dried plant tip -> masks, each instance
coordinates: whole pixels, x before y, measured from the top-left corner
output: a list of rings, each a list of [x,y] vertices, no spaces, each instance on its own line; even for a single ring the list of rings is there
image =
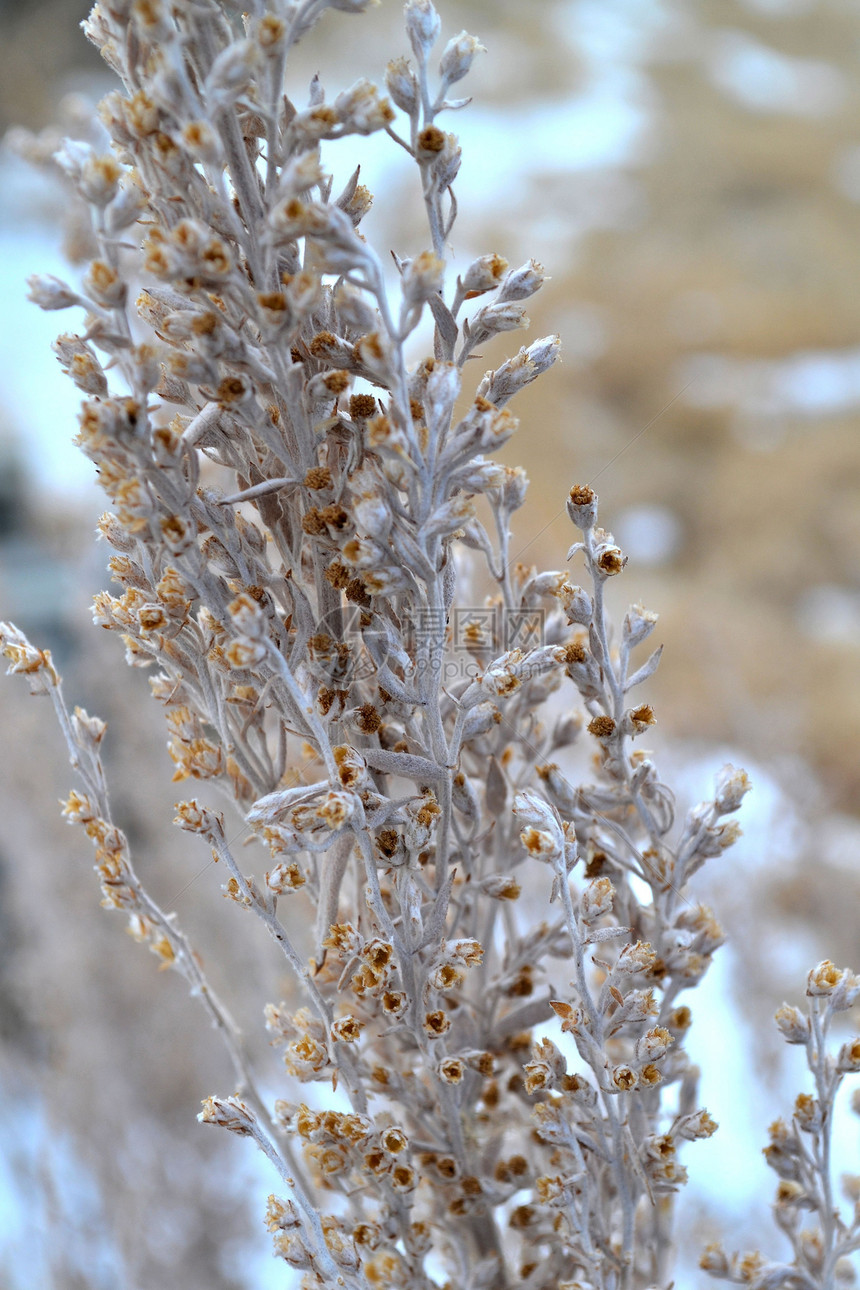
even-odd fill
[[[276,14],[270,12],[263,15],[252,27],[251,34],[266,57],[273,57],[279,55],[284,51],[287,32],[287,27],[283,19]]]
[[[831,995],[842,980],[844,973],[829,960],[824,960],[811,970],[807,978],[807,996],[819,997]]]
[[[487,51],[476,38],[463,31],[448,42],[442,55],[439,68],[443,94],[450,85],[464,78],[468,73],[477,53]]]
[[[860,1038],[855,1038],[841,1045],[837,1058],[837,1069],[843,1073],[855,1073],[860,1072]]]
[[[79,183],[82,194],[86,200],[98,208],[106,207],[116,195],[122,171],[114,156],[90,156],[81,167]]]
[[[641,705],[624,716],[629,720],[629,733],[634,735],[643,733],[647,728],[655,724],[656,720],[652,708],[648,705]]]
[[[517,900],[521,893],[521,887],[514,877],[510,875],[494,875],[481,881],[481,890],[492,899],[499,900]]]
[[[616,727],[615,722],[610,716],[602,715],[592,719],[587,728],[589,733],[599,739],[604,740],[610,739],[614,735]]]
[[[595,552],[595,565],[598,572],[605,577],[614,576],[621,573],[626,564],[627,560],[620,548],[612,543],[602,543]]]
[[[648,638],[656,625],[658,620],[658,615],[646,609],[641,605],[637,604],[630,607],[625,616],[623,627],[623,639],[628,648],[632,649]]]
[[[434,161],[445,148],[447,135],[436,126],[428,126],[419,133],[417,140],[417,146],[419,159]]]
[[[430,51],[437,40],[441,26],[441,20],[431,0],[408,0],[404,10],[407,34],[415,54],[421,63],[425,63]]]
[[[411,117],[416,113],[419,102],[419,91],[417,79],[409,66],[408,61],[404,58],[398,58],[388,63],[385,75],[386,87],[391,98],[398,108],[405,112]]]
[[[592,881],[586,888],[581,898],[580,905],[581,916],[584,922],[589,923],[611,911],[616,889],[608,878],[601,877]]]
[[[357,1042],[360,1037],[362,1025],[354,1016],[346,1016],[337,1020],[332,1024],[330,1033],[333,1041],[350,1044]]]
[[[775,1013],[774,1019],[780,1032],[788,1043],[795,1044],[806,1044],[810,1035],[808,1019],[795,1007],[784,1002]]]
[[[235,1096],[224,1098],[210,1096],[204,1100],[202,1109],[197,1118],[202,1123],[215,1124],[241,1136],[253,1136],[256,1125],[255,1117],[245,1103]]]
[[[710,1243],[705,1249],[699,1259],[699,1267],[716,1278],[725,1278],[729,1272],[729,1260],[720,1243]]]
[[[28,292],[27,298],[42,309],[47,311],[67,308],[79,302],[79,297],[72,289],[59,279],[51,275],[32,275],[27,278]]]
[[[478,258],[470,265],[465,274],[459,281],[459,285],[465,299],[471,299],[496,288],[501,281],[508,266],[507,260],[496,254],[490,254]]]
[[[443,261],[429,250],[421,253],[405,265],[402,274],[402,288],[404,299],[407,303],[413,306],[422,304],[432,296],[439,294],[443,286],[445,265]]]
[[[573,524],[583,532],[587,532],[594,528],[597,518],[598,497],[588,485],[574,485],[570,490],[567,506],[567,512]]]
[[[625,946],[619,956],[613,972],[632,975],[647,971],[654,967],[657,957],[650,944],[638,941],[634,944]]]
[[[589,625],[593,616],[593,602],[591,597],[582,587],[574,586],[565,578],[555,593],[563,608],[569,623],[585,626]]]
[[[431,1039],[436,1039],[447,1033],[451,1026],[451,1020],[443,1010],[435,1010],[425,1014],[422,1024],[422,1027],[426,1035]]]
[[[50,650],[36,650],[21,632],[11,624],[0,622],[0,651],[8,661],[7,674],[21,674],[27,677],[31,694],[48,693],[50,688],[58,686],[61,678],[52,664]]]
[[[664,1057],[670,1047],[675,1043],[675,1039],[665,1027],[656,1027],[647,1031],[636,1041],[635,1052],[637,1060],[646,1063],[659,1061]]]
[[[501,286],[499,293],[498,300],[508,302],[517,301],[528,298],[535,294],[547,279],[541,264],[534,260],[529,260],[526,264],[508,273]]]
[[[304,481],[305,486],[312,490],[323,490],[332,487],[332,478],[331,473],[328,467],[318,466],[309,469],[306,473]]]
[[[624,1065],[620,1065],[613,1068],[611,1072],[611,1087],[610,1091],[629,1092],[636,1088],[639,1081],[637,1073],[630,1066]]]
[[[739,808],[746,793],[750,791],[752,786],[746,772],[728,764],[719,773],[716,784],[715,804],[720,814],[731,813]]]

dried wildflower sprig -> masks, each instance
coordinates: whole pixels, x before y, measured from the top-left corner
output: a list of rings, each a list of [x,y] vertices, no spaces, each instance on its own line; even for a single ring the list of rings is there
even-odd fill
[[[206,978],[199,958],[173,913],[167,915],[144,889],[133,867],[127,837],[112,821],[100,751],[107,724],[78,707],[69,713],[49,650],[36,650],[21,632],[8,623],[0,623],[0,650],[9,662],[7,672],[25,675],[31,694],[49,697],[64,736],[71,764],[82,780],[84,792],[73,790],[62,806],[62,815],[71,823],[80,824],[93,842],[104,907],[126,913],[129,930],[138,943],[146,944],[159,960],[161,967],[177,970],[188,982],[192,997],[198,998],[225,1044],[233,1065],[237,1089],[248,1098],[255,1110],[244,1109],[255,1138],[282,1174],[290,1177],[305,1223],[312,1233],[319,1224],[303,1169],[287,1139],[277,1148],[271,1138],[278,1129],[259,1091],[237,1024]],[[326,1253],[321,1234],[317,1247]],[[214,812],[199,812],[215,821]],[[260,1120],[271,1129],[268,1134],[260,1125]]]
[[[659,649],[634,670],[631,656],[651,636],[657,616],[633,605],[614,636],[604,587],[627,563],[611,535],[597,527],[597,497],[587,485],[569,492],[587,589],[510,560],[510,521],[525,498],[525,474],[488,458],[517,428],[506,404],[556,360],[558,338],[542,338],[481,378],[473,400],[460,410],[466,361],[498,333],[527,325],[523,303],[545,280],[535,261],[511,271],[500,255],[483,255],[448,285],[445,260],[456,213],[457,138],[435,124],[481,46],[464,32],[447,43],[435,77],[430,68],[441,20],[429,0],[408,0],[405,20],[416,66],[400,58],[387,68],[388,99],[363,80],[328,103],[316,78],[304,107],[283,94],[291,47],[325,9],[362,10],[363,0],[293,0],[266,12],[256,4],[238,31],[219,3],[108,0],[95,6],[86,30],[125,84],[99,108],[111,150],[67,143],[56,160],[90,211],[97,254],[78,289],[37,277],[30,294],[44,309],[85,306],[84,333],[59,338],[56,356],[85,395],[79,439],[114,507],[99,523],[122,594],[95,597],[95,623],[121,635],[130,665],[158,668],[150,687],[165,711],[175,781],[211,781],[270,858],[262,874],[239,866],[220,815],[193,799],[177,803],[176,825],[200,835],[227,871],[224,894],[260,922],[279,947],[303,997],[299,1008],[269,1002],[264,1018],[294,1094],[306,1082],[338,1089],[322,1111],[284,1097],[268,1118],[229,1023],[173,919],[150,901],[133,872],[125,840],[111,823],[91,718],[67,715],[50,661],[8,627],[1,640],[11,667],[51,694],[85,788],[65,808],[97,841],[97,864],[110,899],[213,1011],[236,1061],[237,1095],[207,1099],[201,1119],[257,1140],[294,1196],[270,1199],[267,1221],[279,1255],[313,1286],[435,1287],[434,1267],[472,1287],[575,1285],[620,1290],[669,1282],[672,1195],[686,1179],[679,1149],[717,1127],[695,1100],[696,1075],[682,1049],[691,1014],[678,996],[700,980],[723,936],[710,910],[689,904],[685,885],[701,864],[731,844],[747,777],[731,768],[675,834],[673,796],[634,739],[654,723],[652,708],[627,697],[657,668]],[[389,293],[380,258],[357,229],[372,200],[354,170],[337,193],[322,145],[384,129],[415,158],[431,247],[396,261],[398,289]],[[457,566],[469,551],[483,555],[493,591],[482,606],[463,606]],[[574,786],[558,764],[585,729],[594,743],[594,781]],[[428,308],[434,323],[433,356],[410,366],[405,347]],[[279,911],[280,901],[308,902],[304,922]],[[479,495],[489,504],[492,536],[473,505]],[[559,1043],[534,1031],[557,1017]],[[561,911],[540,922],[541,896]]]
[[[836,1014],[852,1008],[860,998],[860,980],[850,971],[825,960],[808,972],[806,1012],[784,1002],[774,1019],[786,1043],[804,1046],[807,1065],[814,1080],[815,1094],[799,1093],[790,1122],[779,1118],[769,1128],[769,1144],[764,1150],[765,1159],[779,1178],[774,1205],[775,1221],[790,1243],[793,1257],[790,1263],[771,1261],[757,1251],[728,1256],[718,1243],[706,1247],[699,1265],[717,1279],[751,1286],[758,1290],[775,1290],[779,1287],[828,1290],[855,1283],[855,1273],[850,1255],[860,1249],[860,1177],[846,1174],[842,1180],[844,1195],[853,1208],[850,1220],[844,1216],[835,1198],[831,1154],[835,1100],[846,1075],[860,1073],[860,1036],[844,1041],[836,1051],[827,1052],[828,1037]],[[860,1096],[855,1090],[853,1107],[860,1114]]]

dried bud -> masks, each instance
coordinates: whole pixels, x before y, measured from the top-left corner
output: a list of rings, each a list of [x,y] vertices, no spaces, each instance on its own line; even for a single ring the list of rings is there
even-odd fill
[[[127,285],[116,271],[103,261],[93,260],[83,280],[83,287],[87,295],[98,304],[105,308],[120,308],[124,303],[127,292]]]
[[[799,1094],[795,1100],[794,1119],[799,1127],[806,1132],[817,1132],[821,1129],[823,1121],[821,1106],[817,1099],[808,1094]]]
[[[524,503],[529,481],[525,471],[520,467],[505,467],[501,493],[501,502],[504,509],[510,513],[520,508]]]
[[[442,94],[451,85],[466,76],[478,52],[486,52],[485,47],[480,44],[476,38],[463,31],[447,43],[440,62],[439,71],[443,83]]]
[[[419,101],[419,95],[417,79],[409,66],[408,61],[404,58],[398,58],[388,63],[385,76],[386,87],[391,98],[396,105],[410,116],[416,113]]]
[[[197,1118],[202,1123],[215,1124],[241,1136],[253,1136],[253,1129],[256,1124],[255,1117],[248,1107],[237,1097],[220,1098],[211,1095],[204,1100],[203,1107]]]
[[[569,623],[586,626],[591,623],[593,612],[593,604],[590,595],[581,587],[571,585],[568,580],[561,584],[556,594],[563,607]]]
[[[537,292],[546,279],[542,266],[534,260],[529,260],[526,264],[508,273],[501,286],[498,297],[498,301],[517,301],[528,298]]]
[[[710,1243],[705,1249],[699,1259],[699,1267],[716,1278],[725,1278],[729,1273],[729,1260],[722,1247],[719,1243]]]
[[[567,512],[571,520],[577,528],[584,532],[591,530],[596,524],[598,499],[593,490],[587,485],[576,485],[571,488],[567,504]]]
[[[51,689],[59,685],[60,678],[51,661],[51,654],[49,650],[37,650],[15,626],[9,623],[0,622],[0,651],[8,661],[7,674],[22,674],[27,677],[31,695],[49,693]]]
[[[340,1018],[333,1023],[330,1030],[332,1041],[350,1044],[355,1043],[359,1039],[362,1027],[362,1023],[352,1016],[346,1016]]]
[[[108,391],[107,381],[102,367],[92,348],[78,336],[63,334],[53,342],[52,347],[65,372],[84,393],[100,398],[104,397]]]
[[[663,1027],[658,1026],[645,1032],[636,1042],[635,1050],[637,1062],[658,1062],[667,1052],[670,1046],[675,1042],[673,1036]]]
[[[47,311],[67,308],[79,302],[79,297],[73,290],[59,279],[51,275],[32,275],[27,278],[28,291],[27,298],[42,309]]]
[[[234,42],[221,51],[216,58],[206,79],[206,96],[220,107],[227,107],[241,95],[249,83],[259,56],[259,49],[254,41],[246,39]]]
[[[703,857],[713,857],[730,848],[742,835],[742,831],[737,822],[732,820],[706,829],[696,845],[696,855]]]
[[[843,978],[843,971],[839,969],[829,960],[824,960],[811,970],[807,979],[807,996],[821,997],[831,995]]]
[[[88,796],[72,789],[67,800],[61,803],[62,807],[62,814],[71,823],[87,824],[98,819],[98,815]]]
[[[846,968],[839,983],[830,998],[829,1005],[832,1011],[842,1011],[852,1007],[860,996],[860,981],[857,976]]]
[[[422,1027],[426,1035],[431,1039],[436,1039],[443,1035],[450,1029],[451,1023],[450,1019],[443,1010],[435,1010],[425,1014]]]
[[[386,127],[394,118],[394,113],[388,100],[380,97],[377,87],[365,79],[361,79],[353,86],[336,97],[333,108],[337,118],[351,132],[363,135],[368,135]]]
[[[584,922],[589,923],[611,911],[615,889],[609,878],[601,877],[589,883],[582,895],[580,903],[581,916]]]
[[[612,738],[616,730],[616,723],[612,717],[605,715],[600,715],[592,719],[589,723],[587,729],[594,737],[603,740],[608,740]]]
[[[286,25],[283,19],[273,13],[267,13],[254,24],[252,31],[252,35],[266,58],[278,57],[283,52],[285,45]]]
[[[439,1076],[445,1083],[455,1085],[461,1083],[465,1074],[465,1064],[460,1058],[447,1058],[442,1062],[438,1068]]]
[[[778,1185],[775,1196],[775,1203],[778,1209],[784,1210],[795,1206],[800,1207],[808,1198],[804,1189],[799,1183],[786,1180],[782,1180]]]
[[[472,331],[480,333],[486,338],[497,333],[529,327],[529,318],[523,306],[515,302],[502,301],[484,306],[476,314],[472,324]]]
[[[275,896],[283,896],[293,894],[306,884],[306,878],[296,863],[282,861],[266,874],[266,886]]]
[[[539,339],[527,348],[522,348],[516,356],[503,364],[498,370],[487,372],[477,390],[477,394],[500,409],[524,387],[541,375],[557,360],[561,346],[559,336],[553,335]]]
[[[610,1073],[611,1085],[609,1091],[629,1092],[636,1088],[639,1081],[637,1073],[630,1066],[622,1064],[613,1068]]]
[[[173,822],[181,829],[192,832],[196,832],[208,837],[219,835],[223,833],[223,817],[209,808],[200,805],[195,798],[188,801],[176,802],[175,807],[177,814]]]
[[[537,1060],[527,1063],[524,1067],[525,1077],[525,1091],[529,1096],[539,1091],[552,1088],[555,1082],[555,1078],[552,1068],[546,1062]]]
[[[469,267],[459,283],[461,291],[466,299],[473,298],[497,287],[508,266],[508,262],[501,256],[494,254],[488,254],[477,259]]]
[[[424,63],[438,37],[441,25],[440,17],[430,0],[408,0],[405,9],[405,20],[408,37],[417,58]]]
[[[854,1073],[860,1071],[860,1038],[856,1038],[843,1044],[840,1049],[837,1060],[837,1068],[843,1073]]]
[[[779,1030],[786,1042],[794,1044],[805,1044],[809,1037],[809,1022],[799,1009],[784,1002],[776,1012],[774,1019]]]
[[[502,900],[517,900],[521,893],[520,885],[512,875],[494,875],[483,880],[480,884],[480,890],[491,899]]]
[[[526,790],[516,795],[513,806],[513,812],[523,823],[534,827],[552,830],[558,827],[556,816],[551,807],[533,792]]]
[[[444,133],[434,126],[429,126],[418,134],[416,156],[420,163],[431,167],[432,181],[436,189],[440,191],[451,186],[458,173],[461,159],[461,151],[457,136],[452,133]]]
[[[470,938],[466,938],[447,942],[444,947],[445,955],[459,961],[469,967],[477,966],[481,963],[483,956],[483,948],[478,941]]]
[[[264,639],[266,634],[266,621],[260,605],[249,593],[243,592],[228,605],[228,613],[236,631],[252,639]]]
[[[432,251],[424,251],[404,266],[402,277],[402,288],[405,301],[412,306],[419,305],[440,292],[443,286],[445,265]]]
[[[641,604],[635,604],[629,608],[625,616],[623,626],[623,639],[628,648],[632,649],[648,638],[656,625],[658,620],[658,615],[646,609]]]
[[[107,206],[115,198],[122,173],[121,168],[114,157],[109,154],[105,156],[89,156],[80,169],[79,186],[82,194],[88,202],[100,208]]]
[[[556,833],[537,829],[530,827],[521,832],[520,837],[521,842],[531,856],[546,862],[551,862],[559,857],[562,853]]]
[[[746,772],[727,763],[718,774],[716,784],[715,805],[720,814],[731,813],[739,808],[745,795],[752,787]]]
[[[674,1125],[673,1132],[679,1137],[689,1140],[696,1140],[708,1138],[717,1131],[718,1125],[706,1110],[702,1109],[691,1114],[681,1117]]]
[[[650,944],[638,940],[635,944],[625,946],[621,952],[615,965],[615,972],[631,975],[649,970],[656,960],[656,956]]]
[[[594,565],[598,576],[607,577],[615,576],[621,573],[627,562],[627,558],[619,547],[610,541],[599,543],[594,552]]]

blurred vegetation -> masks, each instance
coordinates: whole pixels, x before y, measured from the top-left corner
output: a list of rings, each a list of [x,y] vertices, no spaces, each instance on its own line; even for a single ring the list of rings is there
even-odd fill
[[[23,124],[36,128],[49,124],[55,112],[58,95],[91,82],[94,76],[101,77],[105,70],[96,50],[83,38],[79,27],[93,6],[86,0],[0,0],[0,24],[3,30],[0,45],[0,134],[12,125]]]

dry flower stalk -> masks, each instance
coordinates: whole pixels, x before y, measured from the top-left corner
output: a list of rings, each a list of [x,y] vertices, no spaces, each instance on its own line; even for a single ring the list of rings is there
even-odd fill
[[[85,307],[84,334],[60,336],[55,352],[85,396],[78,438],[114,508],[99,521],[121,596],[97,595],[94,621],[121,636],[130,665],[155,668],[151,691],[165,710],[175,780],[212,781],[271,857],[265,873],[248,873],[233,855],[222,815],[193,798],[177,803],[176,825],[200,835],[226,872],[225,894],[262,924],[280,948],[304,995],[304,1007],[267,1004],[264,1021],[283,1058],[293,1099],[265,1105],[232,1021],[176,921],[144,891],[110,811],[99,752],[105,724],[65,705],[54,665],[12,626],[0,625],[8,667],[52,700],[82,783],[63,808],[93,839],[105,906],[126,912],[133,934],[185,978],[222,1033],[235,1065],[236,1093],[206,1098],[200,1119],[254,1139],[280,1173],[285,1195],[270,1197],[266,1219],[277,1252],[311,1287],[638,1288],[671,1283],[673,1198],[686,1179],[681,1148],[714,1132],[682,1044],[692,1016],[678,996],[700,981],[723,937],[712,911],[687,899],[689,879],[734,842],[747,776],[727,766],[714,793],[675,828],[673,798],[648,754],[631,748],[655,714],[629,696],[655,672],[661,650],[636,667],[632,655],[653,633],[657,616],[634,604],[614,635],[605,609],[605,584],[626,566],[587,485],[572,488],[567,502],[587,587],[511,562],[509,520],[525,498],[525,474],[485,458],[517,428],[506,404],[556,360],[558,338],[544,337],[482,377],[469,404],[460,403],[467,359],[496,334],[527,325],[523,303],[544,281],[536,262],[511,271],[500,255],[483,255],[450,285],[445,276],[460,146],[436,123],[481,46],[464,32],[446,43],[435,76],[429,71],[441,21],[429,0],[408,0],[404,14],[414,60],[389,63],[386,96],[363,80],[328,103],[316,78],[304,107],[283,94],[290,49],[326,9],[360,13],[368,0],[284,0],[270,11],[255,3],[237,30],[226,3],[105,0],[94,8],[85,29],[125,86],[100,104],[104,147],[67,142],[56,160],[91,211],[97,252],[78,290],[47,276],[31,279],[31,297],[44,308]],[[818,1097],[799,1100],[792,1127],[775,1125],[769,1159],[782,1178],[776,1213],[796,1252],[792,1266],[708,1250],[702,1268],[745,1284],[831,1287],[858,1233],[833,1215],[826,1131],[836,1085],[860,1064],[856,1040],[834,1062],[822,1054],[830,1014],[857,993],[852,977],[813,972],[809,1021],[782,1009],[785,1037],[807,1044]],[[384,129],[417,163],[430,245],[413,259],[397,260],[399,299],[388,291],[380,258],[357,229],[372,200],[356,170],[338,195],[321,159],[322,143]],[[457,599],[463,547],[481,553],[498,591],[476,610]],[[586,724],[594,746],[594,781],[573,786],[551,758],[577,740]],[[410,366],[406,347],[428,309],[435,325],[432,357]],[[306,945],[278,911],[283,898],[314,911]],[[576,694],[586,717],[545,718]],[[523,889],[551,905],[545,921],[531,919]],[[326,1110],[304,1104],[297,1085],[315,1082]],[[472,501],[486,498],[496,533],[486,532]],[[801,1207],[818,1215],[816,1234],[798,1231]],[[546,982],[566,969],[570,982],[557,998]],[[557,1042],[536,1031],[555,1019]]]
[[[843,1175],[842,1190],[853,1211],[850,1220],[843,1215],[834,1196],[831,1160],[834,1100],[846,1075],[860,1073],[860,1037],[843,1042],[835,1053],[827,1053],[827,1043],[835,1014],[849,1010],[860,1000],[860,979],[826,959],[808,973],[806,1013],[785,1002],[774,1015],[777,1026],[787,1044],[803,1045],[816,1096],[802,1092],[796,1099],[791,1120],[777,1119],[771,1124],[764,1158],[779,1178],[774,1203],[775,1222],[790,1244],[792,1256],[791,1263],[767,1259],[759,1250],[727,1255],[719,1243],[708,1245],[700,1260],[700,1267],[719,1280],[770,1290],[783,1287],[831,1290],[856,1283],[856,1275],[851,1256],[860,1248],[860,1176]],[[860,1090],[855,1090],[851,1108],[860,1115]]]

